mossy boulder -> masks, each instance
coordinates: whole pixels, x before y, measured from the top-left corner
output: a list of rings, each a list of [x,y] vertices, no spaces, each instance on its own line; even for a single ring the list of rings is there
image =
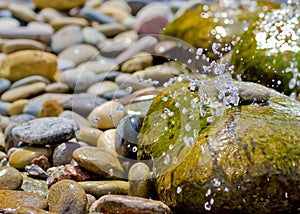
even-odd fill
[[[212,58],[216,58],[220,56],[212,50],[212,43],[220,43],[223,49],[219,48],[218,52],[227,52],[230,50],[231,42],[235,40],[243,31],[246,26],[257,18],[259,12],[265,12],[274,8],[279,8],[279,4],[274,2],[258,1],[256,6],[254,2],[250,2],[236,6],[228,7],[223,7],[218,4],[213,4],[209,5],[207,4],[194,8],[189,9],[183,14],[167,25],[163,33],[163,34],[176,37],[185,41],[196,47],[203,48],[205,53]]]
[[[154,100],[147,114],[142,126],[139,137],[138,159],[148,161],[152,165],[155,188],[159,199],[172,208],[175,213],[203,213],[208,210],[212,213],[285,213],[298,210],[300,202],[300,165],[299,161],[300,149],[300,103],[273,90],[255,83],[238,82],[240,97],[250,97],[252,89],[258,90],[253,93],[265,94],[266,99],[260,99],[260,103],[255,103],[257,99],[252,96],[254,104],[241,104],[224,109],[224,113],[217,116],[213,115],[215,105],[210,105],[210,100],[215,100],[211,97],[218,94],[217,85],[209,81],[204,81],[198,86],[198,91],[187,82],[179,82],[170,87],[163,90]],[[200,96],[204,90],[207,96]]]
[[[258,82],[264,85],[275,89],[288,95],[293,92],[300,92],[300,80],[299,76],[300,64],[300,45],[299,41],[300,33],[300,10],[292,7],[293,6],[287,6],[274,10],[266,14],[250,25],[248,30],[242,34],[240,40],[235,46],[232,53],[231,63],[235,66],[236,75],[240,75],[243,80]]]

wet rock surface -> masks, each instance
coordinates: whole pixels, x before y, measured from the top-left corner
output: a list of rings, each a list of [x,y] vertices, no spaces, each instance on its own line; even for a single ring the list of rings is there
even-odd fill
[[[211,212],[218,213],[298,213],[299,171],[298,150],[299,138],[298,134],[299,108],[295,101],[257,84],[233,80],[231,76],[243,79],[266,81],[271,78],[268,86],[277,85],[292,92],[291,97],[297,98],[298,72],[297,56],[299,43],[295,44],[300,32],[288,36],[289,28],[298,29],[299,9],[271,2],[255,1],[219,1],[215,2],[130,0],[126,1],[78,0],[0,0],[0,213],[183,213]],[[279,7],[291,15],[280,22],[281,15],[276,16],[276,29],[285,28],[279,32],[266,29],[271,35],[276,34],[295,48],[293,54],[284,54],[277,62],[285,66],[286,75],[291,81],[264,74],[260,79],[260,70],[277,71],[269,59],[269,50],[255,51],[254,58],[247,53],[258,38],[264,38],[262,29],[256,29],[258,23],[251,24],[253,20],[272,22],[268,14],[271,9]],[[249,44],[245,35],[255,27],[256,37]],[[178,88],[173,84],[177,81],[188,84]],[[287,46],[279,42],[276,46],[281,49]],[[172,36],[183,39],[196,47],[190,45]],[[172,96],[164,96],[168,89]],[[196,103],[201,103],[203,108],[198,108]],[[218,76],[212,79],[207,76]]]

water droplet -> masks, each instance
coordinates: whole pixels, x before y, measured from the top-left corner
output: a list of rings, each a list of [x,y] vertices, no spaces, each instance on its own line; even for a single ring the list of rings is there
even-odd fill
[[[125,90],[126,93],[129,94],[133,91],[133,88],[131,87],[127,87]]]
[[[100,120],[100,118],[98,117],[94,117],[90,120],[91,124],[96,125],[97,125]]]
[[[115,175],[113,173],[113,169],[111,169],[113,168],[109,169],[109,175],[111,176]]]
[[[132,151],[133,152],[135,152],[133,153],[137,152],[137,147],[135,146],[133,146]]]
[[[215,187],[219,187],[221,185],[221,181],[219,179],[215,178],[214,177],[212,185]]]
[[[173,145],[171,143],[169,146],[169,150],[172,150],[173,149]]]
[[[206,211],[210,211],[212,207],[211,206],[209,203],[210,202],[205,202],[204,207],[204,208]]]
[[[162,97],[162,101],[165,101],[165,103],[168,99],[168,97]]]
[[[169,154],[166,154],[164,161],[165,166],[166,165],[169,164],[170,160],[170,158]]]
[[[176,191],[178,195],[179,194],[180,194],[182,190],[181,187],[178,186]]]
[[[125,108],[124,105],[119,105],[117,108],[117,112],[121,112],[124,111]]]
[[[211,194],[211,189],[209,188],[206,193],[206,195],[205,193],[206,197],[210,196]]]
[[[186,124],[185,127],[185,129],[188,133],[191,129],[191,125],[190,124]]]
[[[213,205],[214,203],[214,198],[211,198],[210,200],[210,204]]]
[[[211,116],[207,117],[206,121],[209,123],[212,123],[215,119],[215,117],[214,116]]]

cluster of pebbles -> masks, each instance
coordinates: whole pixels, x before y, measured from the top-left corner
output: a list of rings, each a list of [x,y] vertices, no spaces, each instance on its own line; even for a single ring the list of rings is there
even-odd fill
[[[186,2],[162,2],[140,1],[62,0],[1,0],[0,5],[0,162],[0,213],[171,213],[170,209],[162,201],[157,201],[151,193],[150,171],[149,166],[136,160],[136,151],[137,135],[144,116],[152,100],[170,78],[179,75],[183,72],[182,68],[160,57],[167,50],[177,44],[171,41],[160,41],[155,37],[148,34],[159,34],[165,26]],[[149,36],[139,36],[145,33]]]

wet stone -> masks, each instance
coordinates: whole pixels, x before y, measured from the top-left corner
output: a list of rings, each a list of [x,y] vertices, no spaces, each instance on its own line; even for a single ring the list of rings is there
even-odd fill
[[[73,45],[78,44],[83,42],[83,37],[80,26],[74,25],[69,25],[60,29],[52,36],[51,41],[51,49],[56,53],[58,53],[68,47]]]
[[[140,129],[142,123],[141,119],[134,115],[126,115],[120,122],[117,127],[116,132],[115,145],[117,153],[121,156],[124,157],[136,159],[137,155],[137,147],[138,141],[137,137],[139,133],[139,129]]]
[[[28,173],[24,172],[22,172],[23,179],[23,183],[22,184],[21,189],[26,192],[36,194],[43,197],[45,199],[48,193],[48,187],[46,181],[43,177],[39,177],[39,179],[30,177],[30,176]]]
[[[136,91],[141,89],[148,88],[150,85],[147,83],[143,82],[143,80],[139,78],[138,77],[131,74],[123,73],[124,74],[120,74],[115,80],[115,82],[119,85],[120,89],[124,89],[125,90],[131,89],[131,91]]]
[[[10,89],[16,88],[22,86],[28,85],[33,83],[42,82],[46,84],[49,84],[50,83],[49,79],[46,78],[42,76],[38,75],[34,75],[32,76],[26,77],[15,82],[10,86]]]
[[[48,198],[49,209],[51,212],[60,213],[86,213],[87,199],[86,194],[82,186],[78,184],[74,181],[68,180],[63,180],[58,182],[52,186],[51,187],[49,191]]]
[[[115,91],[110,91],[105,93],[104,95],[103,93],[103,97],[108,100],[119,99],[124,97],[128,95],[128,92],[125,90],[113,90]]]
[[[33,115],[40,118],[43,117],[53,117],[58,116],[62,111],[63,113],[63,109],[59,102],[58,101],[49,99],[50,100],[38,101],[33,101],[26,105],[23,110],[24,113]]]
[[[48,175],[46,171],[41,168],[40,166],[33,164],[29,165],[28,164],[25,168],[25,169],[28,174],[28,176],[39,179],[47,179]]]
[[[104,82],[99,82],[92,85],[87,89],[87,93],[96,95],[101,96],[103,96],[105,93],[117,90],[120,87],[115,82],[109,81],[102,81]]]
[[[4,92],[10,87],[11,83],[8,79],[2,78],[0,78],[0,94],[2,94]]]
[[[8,166],[0,166],[0,190],[17,190],[21,187],[23,180],[23,178],[20,172],[16,169],[12,167]]]
[[[51,149],[50,148],[42,147],[24,146],[24,147],[16,149],[9,157],[9,164],[13,167],[17,168],[18,169],[25,169],[26,166],[31,164],[32,160],[41,156],[42,155],[43,155],[49,158],[52,153]]]
[[[5,151],[8,151],[10,148],[17,147],[19,143],[19,139],[18,141],[15,137],[13,137],[11,132],[14,127],[16,127],[16,124],[14,123],[10,124],[6,127],[4,134],[5,134]]]
[[[134,56],[130,59],[123,63],[121,69],[122,71],[128,73],[132,73],[136,71],[145,69],[147,67],[151,66],[152,64],[153,59],[151,55],[151,54],[144,52],[142,53],[140,53]]]
[[[46,171],[47,169],[51,167],[51,166],[47,157],[43,155],[42,155],[38,157],[33,159],[31,162],[31,163],[40,167],[44,170]]]
[[[68,101],[63,104],[63,108],[66,110],[71,110],[83,116],[84,117],[88,116],[91,111],[97,106],[104,104],[107,100],[103,98],[96,96],[92,94],[85,93],[82,93],[78,94],[74,94]]]
[[[73,152],[78,148],[80,148],[80,144],[71,142],[67,142],[59,145],[54,149],[52,157],[52,161],[54,166],[58,166],[68,164],[70,164],[73,157],[72,156]]]
[[[151,179],[150,181],[151,176],[149,167],[145,164],[141,162],[132,165],[129,171],[128,176],[129,184],[129,188],[128,195],[133,196],[141,197],[145,198],[149,198],[151,194]]]
[[[59,53],[58,57],[61,58],[69,60],[73,62],[77,65],[81,63],[86,62],[93,59],[93,57],[97,56],[99,54],[98,49],[91,45],[85,44],[77,44],[79,45],[74,45],[69,47],[65,49],[61,52]]]
[[[86,142],[87,143],[92,146],[97,146],[97,143],[99,136],[103,134],[103,132],[101,130],[89,127],[84,126],[80,126],[80,130],[75,133],[76,134],[76,138],[80,141]]]
[[[47,201],[44,197],[40,196],[37,194],[21,191],[11,190],[0,190],[0,199],[1,197],[0,204],[0,209],[10,208],[14,209],[15,208],[27,206],[35,208],[46,209],[48,206]]]
[[[171,211],[167,205],[166,205],[162,202],[138,197],[119,195],[106,195],[104,196],[103,196],[95,202],[94,203],[91,207],[89,211],[92,212],[97,212],[111,214],[117,213],[121,214],[125,214],[129,213],[134,214],[149,214],[162,213],[160,214],[167,213],[171,213]]]
[[[263,87],[253,83],[249,82],[240,82],[239,84],[238,82],[239,92],[239,96],[241,100],[242,103],[263,103],[267,102],[270,98],[270,91],[267,90]]]
[[[124,172],[123,168],[118,159],[116,156],[106,151],[96,147],[81,147],[73,152],[73,157],[74,159],[78,164],[80,166],[95,173],[104,178],[122,178],[124,174]]]
[[[121,74],[122,74],[122,72],[116,71],[111,71],[109,72],[101,73],[97,75],[98,82],[99,81],[114,81],[116,78],[117,77]]]
[[[103,134],[102,133],[99,137],[97,141],[97,147],[103,150],[108,151],[108,152],[117,156],[116,150],[115,147],[115,143],[116,129],[108,129],[110,130],[106,130]]]
[[[98,198],[104,195],[111,194],[126,195],[128,194],[129,184],[129,183],[125,181],[112,180],[110,181],[89,181],[79,182],[80,185],[84,188],[86,193],[90,194]]]
[[[15,127],[12,131],[13,136],[22,141],[34,144],[54,144],[69,140],[70,139],[75,136],[75,131],[79,129],[77,125],[72,119],[60,118],[51,117],[47,118],[43,118],[32,120],[21,125]]]

